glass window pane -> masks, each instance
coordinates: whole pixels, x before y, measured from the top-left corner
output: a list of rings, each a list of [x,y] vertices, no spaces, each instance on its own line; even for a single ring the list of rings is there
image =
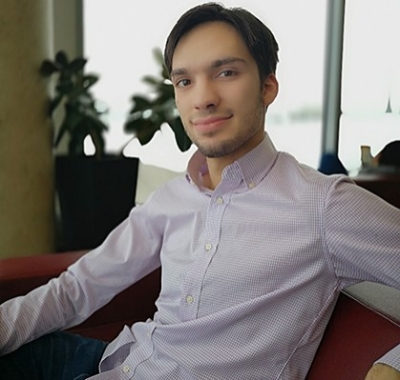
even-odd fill
[[[351,174],[356,174],[360,164],[360,145],[370,145],[373,156],[377,154],[388,142],[400,139],[400,45],[399,41],[400,25],[398,18],[400,11],[400,2],[396,0],[353,0],[346,2],[346,10],[344,36],[342,93],[342,115],[340,124],[339,145],[339,155],[343,163]]]

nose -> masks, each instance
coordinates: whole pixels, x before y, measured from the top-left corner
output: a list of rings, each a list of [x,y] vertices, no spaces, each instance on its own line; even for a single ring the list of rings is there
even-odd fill
[[[212,108],[216,107],[219,103],[219,98],[216,87],[214,85],[210,80],[204,79],[206,80],[199,80],[196,84],[194,90],[194,107],[198,110],[203,110]]]

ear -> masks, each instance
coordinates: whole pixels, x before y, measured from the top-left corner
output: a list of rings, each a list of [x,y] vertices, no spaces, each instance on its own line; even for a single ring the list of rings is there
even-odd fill
[[[264,105],[267,107],[274,101],[278,93],[279,89],[279,84],[276,78],[275,74],[269,74],[264,80],[262,88],[262,97]]]

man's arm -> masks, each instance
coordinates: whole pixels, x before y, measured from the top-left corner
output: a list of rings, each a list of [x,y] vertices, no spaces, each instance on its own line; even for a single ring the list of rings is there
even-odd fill
[[[159,234],[155,233],[147,219],[142,206],[130,214],[129,218],[114,230],[100,247],[88,253],[70,267],[57,278],[53,279],[47,284],[32,291],[25,296],[9,300],[0,306],[0,355],[13,351],[23,344],[56,330],[68,328],[77,325],[89,317],[93,313],[107,303],[117,294],[160,266],[159,253],[160,245],[162,240]]]
[[[399,233],[400,223],[400,210],[388,204],[378,197],[350,183],[338,180],[332,189],[327,202],[326,227],[327,245],[337,277],[341,280],[342,288],[364,281],[376,282],[400,289],[400,237]],[[372,380],[376,376],[383,380],[391,374],[400,375],[400,346],[394,348],[378,360],[367,376],[367,380]],[[399,377],[393,377],[393,379],[400,379]]]

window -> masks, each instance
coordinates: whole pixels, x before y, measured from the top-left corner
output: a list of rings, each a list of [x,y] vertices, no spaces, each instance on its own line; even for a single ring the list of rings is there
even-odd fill
[[[315,167],[319,165],[322,118],[322,105],[326,12],[327,0],[308,0],[285,2],[278,0],[243,0],[241,1],[224,1],[225,6],[241,6],[251,11],[268,25],[275,35],[280,47],[277,76],[280,83],[280,94],[267,113],[266,127],[278,150],[284,150],[296,156],[298,160]],[[123,134],[123,124],[131,105],[129,100],[133,94],[147,93],[148,89],[141,79],[144,75],[157,74],[157,68],[151,50],[156,47],[163,48],[166,37],[180,15],[189,8],[202,2],[191,0],[180,0],[173,3],[156,0],[137,2],[129,0],[84,0],[84,45],[85,55],[88,59],[88,70],[100,74],[100,81],[94,87],[97,96],[109,107],[108,120],[110,127],[107,137],[106,150],[111,151],[119,150],[131,137]],[[133,140],[123,152],[128,155],[139,156],[144,163],[159,166],[178,171],[183,171],[194,148],[185,153],[179,152],[169,128],[165,126],[148,145],[141,147],[137,140]]]
[[[400,2],[396,0],[353,0],[346,2],[344,37],[342,92],[342,115],[340,123],[339,146],[339,156],[345,166],[351,173],[355,174],[360,166],[360,145],[371,145],[372,155],[377,154],[388,142],[400,139],[400,47],[399,43],[400,25],[398,18],[400,14]]]

